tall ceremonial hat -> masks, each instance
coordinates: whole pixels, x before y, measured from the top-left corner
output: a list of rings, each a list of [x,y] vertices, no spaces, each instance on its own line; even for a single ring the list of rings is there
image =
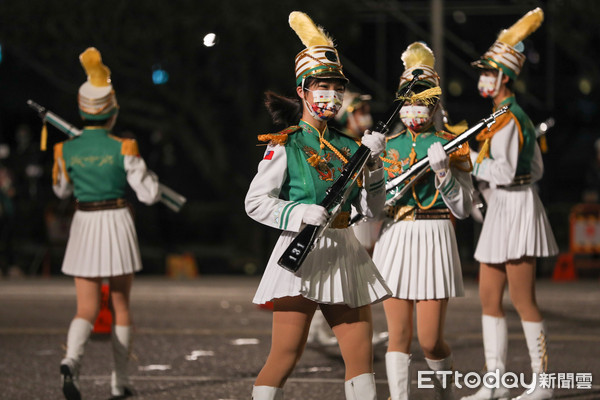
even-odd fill
[[[309,16],[302,12],[294,11],[289,14],[289,25],[296,33],[306,48],[295,56],[295,63],[296,85],[302,85],[305,78],[312,76],[322,78],[336,78],[341,79],[347,82],[348,80],[343,73],[341,64],[338,53],[334,46],[333,39],[324,32],[323,28],[316,25]]]
[[[534,10],[530,11],[509,28],[501,31],[497,39],[494,43],[480,59],[471,63],[473,67],[484,69],[500,69],[513,80],[517,78],[524,64],[526,57],[522,52],[523,46],[521,42],[540,27],[544,17],[542,9],[538,7]]]
[[[118,110],[118,106],[114,90],[111,83],[110,74],[110,69],[102,63],[101,54],[95,47],[88,47],[79,57],[80,61],[87,75],[87,81],[80,86],[78,94],[78,101],[81,117],[86,120],[103,120],[115,114]]]
[[[418,83],[429,88],[418,94],[414,94],[409,98],[402,99],[405,100],[417,100],[426,101],[432,99],[437,99],[441,95],[440,78],[434,68],[435,58],[432,50],[424,42],[414,42],[408,46],[401,56],[405,69],[400,78],[398,90],[398,96],[410,82],[413,78],[413,71],[420,70],[420,73],[416,72],[419,80]]]

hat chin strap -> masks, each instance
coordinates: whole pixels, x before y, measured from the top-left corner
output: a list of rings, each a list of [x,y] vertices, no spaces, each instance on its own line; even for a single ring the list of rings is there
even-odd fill
[[[498,75],[496,81],[495,88],[493,93],[492,98],[494,98],[499,94],[499,90],[502,80],[503,76],[503,72],[502,69],[498,69]]]

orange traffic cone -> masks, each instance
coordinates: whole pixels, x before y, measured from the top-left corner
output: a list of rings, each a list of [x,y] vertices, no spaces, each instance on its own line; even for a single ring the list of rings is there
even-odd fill
[[[263,304],[259,304],[258,307],[258,308],[270,311],[273,311],[274,309],[274,307],[273,302],[269,301],[267,301],[267,302]]]
[[[572,253],[562,253],[558,258],[553,272],[552,281],[570,281],[577,280],[577,276],[576,271],[574,265],[574,257]]]
[[[113,318],[109,305],[110,292],[108,284],[102,284],[101,291],[101,307],[93,328],[93,333],[109,334],[111,333]]]

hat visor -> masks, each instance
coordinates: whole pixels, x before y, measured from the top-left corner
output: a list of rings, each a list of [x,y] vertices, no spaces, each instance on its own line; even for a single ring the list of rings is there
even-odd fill
[[[311,77],[322,79],[336,79],[344,81],[347,84],[349,81],[341,71],[329,70],[316,70],[302,76],[297,79],[297,85],[302,85],[302,80]]]
[[[500,69],[496,66],[494,66],[490,64],[487,60],[483,59],[480,59],[475,61],[470,64],[473,68],[491,70],[495,70]]]
[[[506,66],[502,64],[494,62],[495,61],[485,59],[481,59],[471,63],[472,67],[483,70],[492,70],[501,71],[515,81],[517,78],[517,73]]]

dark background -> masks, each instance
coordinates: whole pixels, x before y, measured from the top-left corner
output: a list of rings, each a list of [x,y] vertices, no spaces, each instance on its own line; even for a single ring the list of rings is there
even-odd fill
[[[292,96],[294,92],[294,56],[304,48],[286,21],[291,10],[305,11],[336,40],[345,71],[355,89],[372,94],[375,120],[385,117],[403,68],[400,56],[407,45],[419,39],[431,44],[431,1],[365,1],[331,0],[324,2],[251,0],[91,1],[4,0],[0,2],[0,143],[10,146],[10,156],[0,160],[0,165],[11,170],[13,191],[4,190],[0,265],[5,272],[14,264],[27,274],[59,274],[73,201],[58,201],[51,191],[52,151],[39,152],[40,119],[25,103],[31,98],[79,127],[76,90],[87,79],[77,56],[90,45],[100,49],[104,62],[110,69],[120,108],[115,134],[137,138],[146,164],[160,176],[161,181],[189,198],[181,214],[173,213],[161,204],[150,207],[135,202],[136,222],[146,273],[164,273],[166,255],[192,253],[201,273],[260,273],[279,232],[252,221],[244,212],[243,200],[263,151],[256,138],[257,134],[276,131],[262,103],[265,89]],[[464,119],[472,124],[491,112],[491,103],[477,96],[477,73],[468,65],[491,46],[500,30],[509,27],[526,12],[539,6],[545,11],[545,22],[525,43],[527,61],[516,85],[518,101],[536,124],[552,116],[557,123],[548,133],[549,152],[544,155],[545,177],[538,185],[561,250],[568,248],[568,213],[573,205],[582,201],[582,192],[598,184],[585,179],[595,158],[594,142],[600,137],[595,125],[598,114],[600,3],[594,0],[544,1],[444,0],[444,13],[442,86],[445,105],[453,123]],[[475,271],[471,264],[477,227],[471,219],[458,223],[457,232],[466,275]],[[152,71],[159,68],[169,72],[169,81],[160,85],[153,84]],[[218,35],[216,47],[204,47],[202,38],[211,31]],[[48,148],[66,137],[50,126]]]

